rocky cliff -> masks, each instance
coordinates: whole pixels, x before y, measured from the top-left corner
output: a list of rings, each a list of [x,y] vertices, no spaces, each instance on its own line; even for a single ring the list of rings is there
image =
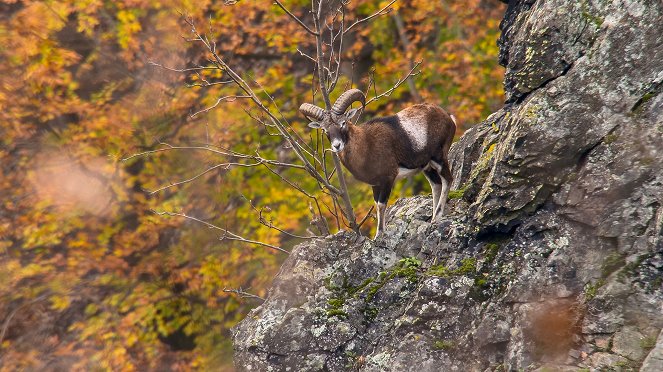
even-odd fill
[[[657,0],[510,0],[502,25],[500,61],[505,67],[506,106],[466,133],[451,149],[455,179],[446,217],[431,225],[431,198],[422,196],[397,202],[391,207],[386,236],[374,242],[345,232],[296,247],[275,279],[267,300],[234,329],[235,363],[239,370],[341,371],[554,370],[663,370],[663,62],[663,4]]]

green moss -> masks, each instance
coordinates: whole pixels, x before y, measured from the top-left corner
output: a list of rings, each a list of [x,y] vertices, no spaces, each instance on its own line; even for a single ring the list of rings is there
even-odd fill
[[[434,276],[443,277],[445,278],[451,276],[451,270],[447,267],[443,265],[434,265],[429,268],[426,272],[427,275]]]
[[[606,278],[615,271],[626,264],[624,255],[616,252],[607,256],[604,261],[602,265],[602,271],[601,269],[602,278]]]
[[[642,102],[643,103],[647,102],[648,101],[656,95],[656,93],[654,92],[648,92],[644,94],[640,99]]]
[[[333,298],[328,300],[328,304],[333,308],[338,308],[342,307],[345,303],[345,299],[339,298]]]
[[[646,166],[650,166],[654,164],[655,160],[654,158],[645,156],[638,159],[638,161],[641,165]]]
[[[329,276],[325,278],[324,277],[323,281],[325,288],[333,292],[341,288],[337,286],[333,284],[332,285],[331,278],[332,280],[331,276]]]
[[[500,364],[494,367],[494,372],[506,372],[508,370],[507,366],[503,364]]]
[[[363,310],[363,313],[366,318],[370,321],[373,321],[377,316],[379,312],[379,310],[375,307],[370,306],[366,306]]]
[[[366,302],[371,302],[378,290],[382,288],[387,282],[397,277],[406,278],[409,282],[413,283],[418,281],[418,270],[421,265],[421,261],[414,257],[402,258],[395,266],[386,271],[380,272],[377,279],[373,280],[366,293]]]
[[[493,263],[499,251],[500,247],[501,246],[497,243],[488,243],[484,246],[485,258],[486,262]]]
[[[637,111],[641,107],[647,102],[657,95],[661,90],[662,85],[663,87],[663,83],[659,83],[653,86],[645,93],[639,99],[632,108],[631,111]]]
[[[474,274],[476,270],[476,266],[477,260],[474,258],[466,258],[461,261],[461,262],[460,268],[456,269],[456,273],[459,275],[463,275]]]
[[[466,188],[460,188],[462,189],[448,191],[450,192],[448,194],[448,199],[460,199],[463,197],[466,190]]]
[[[622,369],[620,368],[625,368],[630,367],[630,365],[628,361],[620,360],[622,361],[618,361],[613,364],[612,367],[616,367]]]
[[[646,350],[654,348],[656,345],[656,341],[657,341],[655,337],[644,337],[640,342],[640,346],[641,348]]]
[[[447,351],[453,349],[455,345],[452,341],[446,340],[436,340],[434,343],[433,347],[438,350],[443,350]]]
[[[588,284],[586,289],[585,290],[585,297],[587,301],[591,301],[594,297],[595,298],[598,292],[598,289],[605,285],[605,281],[601,279],[596,282],[596,283],[592,284]]]
[[[467,258],[462,260],[459,267],[453,270],[443,265],[436,265],[432,266],[426,271],[426,275],[442,277],[446,278],[454,276],[458,276],[474,274],[476,273],[476,264],[477,262],[475,258]]]
[[[595,25],[596,28],[599,29],[604,21],[603,17],[593,15],[589,13],[589,9],[588,4],[586,0],[583,0],[581,6],[582,6],[582,10],[581,14],[584,19],[589,22]]]
[[[603,142],[606,144],[610,144],[614,142],[618,139],[618,136],[615,134],[609,134],[604,137]]]
[[[582,14],[583,18],[584,18],[588,21],[594,24],[597,29],[600,29],[601,26],[604,21],[604,18],[597,16],[591,14],[583,11]]]
[[[335,317],[342,317],[347,318],[348,316],[348,314],[344,311],[340,309],[331,309],[326,312],[328,318]]]
[[[639,255],[635,262],[625,263],[622,268],[617,275],[618,278],[621,282],[628,278],[633,277],[637,274],[637,270],[644,260],[652,256],[649,254]]]
[[[374,281],[374,278],[368,278],[365,280],[359,285],[355,287],[348,287],[347,290],[348,295],[356,298],[358,294]]]
[[[494,155],[494,151],[496,147],[495,143],[488,145],[484,145],[485,150],[476,163],[474,167],[471,171],[467,185],[476,184],[483,184],[485,176],[479,177],[489,166]]]
[[[486,278],[477,278],[476,280],[475,278],[474,286],[478,287],[482,287],[486,286],[488,282]]]
[[[349,285],[349,278],[344,276],[342,286],[332,285],[331,277],[325,278],[325,287],[334,293],[327,301],[328,306],[326,313],[328,317],[338,316],[339,317],[347,317],[347,313],[343,311],[343,307],[346,303],[347,299],[352,298],[359,299],[362,294],[365,294],[364,301],[365,305],[363,311],[366,318],[370,321],[374,320],[378,314],[378,309],[368,305],[380,289],[388,282],[397,277],[404,278],[409,282],[414,283],[419,280],[418,275],[419,269],[422,264],[420,260],[415,257],[408,257],[400,260],[392,267],[384,271],[379,272],[377,277],[369,277],[356,286]]]

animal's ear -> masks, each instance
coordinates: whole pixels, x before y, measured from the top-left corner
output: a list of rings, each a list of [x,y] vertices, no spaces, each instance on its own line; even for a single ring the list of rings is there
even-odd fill
[[[345,115],[345,116],[347,120],[351,119],[359,112],[360,108],[356,108],[349,110]]]
[[[319,122],[313,121],[308,124],[308,127],[312,129],[317,129],[321,128],[321,123]]]

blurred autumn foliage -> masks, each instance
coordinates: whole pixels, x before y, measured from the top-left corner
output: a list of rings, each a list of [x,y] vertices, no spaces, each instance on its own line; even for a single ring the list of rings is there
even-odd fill
[[[155,193],[148,192],[192,177],[226,159],[206,151],[167,151],[120,161],[131,154],[162,148],[164,143],[176,146],[227,146],[250,153],[258,149],[265,158],[292,160],[287,147],[257,127],[248,102],[223,102],[214,109],[191,117],[192,113],[211,107],[228,88],[221,84],[202,88],[198,82],[215,76],[176,72],[153,66],[149,61],[179,69],[205,63],[205,50],[186,40],[190,35],[181,15],[186,14],[216,41],[219,54],[269,93],[285,118],[302,127],[301,136],[308,136],[304,120],[295,110],[311,93],[313,66],[298,50],[311,49],[311,37],[272,2],[245,1],[133,0],[109,1],[96,0],[42,1],[0,0],[0,193],[0,370],[146,370],[232,369],[229,328],[260,301],[240,297],[223,289],[242,288],[262,297],[285,254],[265,246],[219,238],[225,234],[189,219],[158,215],[153,212],[185,213],[256,241],[288,249],[301,240],[264,225],[271,224],[290,234],[308,235],[311,203],[276,175],[254,167],[218,167],[195,180]],[[371,20],[347,35],[341,89],[353,84],[366,89],[374,78],[374,92],[385,92],[418,61],[423,61],[413,86],[404,85],[366,109],[368,115],[392,113],[417,99],[438,103],[457,116],[464,130],[502,105],[502,69],[498,67],[496,42],[503,5],[495,0],[398,0],[392,13]],[[348,3],[349,19],[365,18],[388,3],[359,0]],[[367,187],[351,181],[352,198],[361,217],[372,203]],[[283,3],[306,22],[309,1],[295,0]],[[303,189],[314,182],[301,175]],[[417,187],[398,190],[404,196]]]

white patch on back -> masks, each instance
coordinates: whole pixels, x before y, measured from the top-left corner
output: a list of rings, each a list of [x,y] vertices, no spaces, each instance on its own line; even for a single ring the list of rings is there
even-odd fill
[[[407,134],[415,151],[421,151],[426,147],[427,141],[427,125],[425,119],[425,115],[416,111],[405,110],[398,113],[397,116],[403,129]]]

